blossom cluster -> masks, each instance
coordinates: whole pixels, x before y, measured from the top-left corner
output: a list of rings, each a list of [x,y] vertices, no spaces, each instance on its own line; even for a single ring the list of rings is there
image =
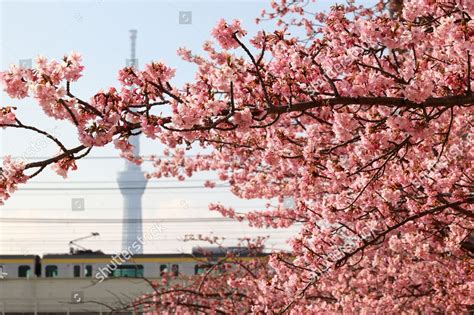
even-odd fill
[[[0,75],[5,91],[13,98],[34,97],[47,115],[56,119],[68,121],[77,129],[80,145],[70,151],[60,146],[60,157],[36,166],[41,167],[50,163],[62,177],[75,168],[76,153],[113,143],[123,157],[137,163],[143,161],[134,155],[130,139],[140,133],[166,147],[164,158],[151,157],[153,171],[146,175],[151,178],[174,177],[182,181],[200,171],[215,171],[221,181],[228,183],[233,194],[242,199],[269,199],[267,207],[244,213],[220,203],[211,204],[209,209],[259,228],[299,227],[299,232],[290,239],[291,254],[274,253],[269,260],[269,267],[256,274],[244,269],[221,278],[216,277],[187,296],[181,287],[172,294],[151,296],[154,302],[161,301],[171,309],[191,313],[197,309],[181,304],[199,296],[201,289],[209,293],[201,307],[217,312],[281,313],[291,308],[294,313],[385,313],[389,310],[397,312],[461,312],[474,302],[472,295],[473,283],[465,252],[460,245],[474,226],[473,138],[474,40],[473,6],[465,1],[404,0],[399,12],[386,12],[383,2],[373,8],[358,7],[351,0],[345,5],[335,5],[326,13],[308,14],[308,8],[301,2],[272,1],[272,12],[264,12],[263,18],[277,21],[278,28],[249,37],[239,22],[220,21],[211,33],[221,48],[208,41],[203,44],[204,57],[180,48],[178,54],[196,66],[195,80],[178,87],[171,84],[176,71],[162,62],[152,62],[142,70],[124,67],[119,73],[120,87],[101,90],[88,100],[78,99],[71,90],[71,83],[79,78],[83,67],[77,54],[68,55],[60,62],[39,57],[33,69],[11,68]],[[0,187],[3,200],[25,179],[23,166],[7,160]],[[11,108],[1,108],[0,124],[18,124]],[[308,39],[292,33],[293,28],[303,28]],[[201,148],[204,153],[187,157],[187,150]],[[321,266],[330,261],[331,271],[321,274]],[[212,288],[226,288],[228,295],[213,292]],[[216,183],[206,181],[205,186],[212,188]],[[368,229],[372,237],[363,237]]]
[[[5,156],[3,160],[3,165],[0,169],[0,205],[3,205],[5,200],[9,198],[11,194],[15,192],[18,188],[18,184],[25,183],[28,178],[23,172],[24,172],[25,163],[21,161],[16,161],[9,156]]]

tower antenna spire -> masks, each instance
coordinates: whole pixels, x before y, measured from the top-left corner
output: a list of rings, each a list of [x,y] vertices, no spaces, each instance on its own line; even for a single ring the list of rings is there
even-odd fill
[[[138,68],[138,66],[135,61],[136,61],[136,48],[137,30],[135,29],[131,29],[130,32],[130,37],[131,49],[130,58],[133,65],[134,66]]]

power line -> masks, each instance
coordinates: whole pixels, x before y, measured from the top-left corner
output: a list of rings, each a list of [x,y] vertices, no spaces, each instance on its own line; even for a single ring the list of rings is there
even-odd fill
[[[0,245],[3,241],[3,243],[8,243],[13,246],[22,245],[29,243],[35,243],[54,244],[64,244],[68,245],[70,239],[52,240],[34,240],[32,241],[28,240],[24,240],[13,243],[13,240],[4,239],[6,240],[0,240]],[[190,244],[198,242],[205,242],[207,241],[195,240],[186,240],[183,238],[166,238],[161,239],[159,238],[157,239],[143,240],[144,243],[148,245],[156,245],[161,242],[175,242],[181,244]],[[106,238],[106,239],[80,243],[89,246],[97,246],[96,242],[97,243],[110,242],[119,241],[123,238]],[[291,236],[286,237],[272,237],[268,238],[268,241],[277,242],[283,242],[288,240]],[[242,241],[242,238],[235,236],[225,238],[224,242],[237,241]]]
[[[115,187],[92,187],[74,188],[52,187],[41,187],[37,188],[19,188],[18,191],[77,191],[111,191],[134,190],[142,190],[142,187],[121,187],[123,188]],[[151,190],[172,189],[194,189],[207,188],[204,186],[164,186],[160,187],[146,187],[146,190]],[[217,185],[213,188],[226,188],[230,187],[230,185]]]
[[[46,197],[57,196],[68,197],[77,193],[73,192],[47,191],[40,192],[28,191],[16,191],[15,194],[21,194],[31,196],[41,196]],[[97,191],[95,194],[93,190],[89,191],[78,191],[81,195],[88,196],[117,196],[117,194],[135,194],[140,192],[137,190],[130,190],[125,192],[115,191]],[[177,191],[173,193],[180,196],[184,194],[190,195],[193,194],[197,194],[201,195],[206,194],[218,194],[221,196],[225,193],[231,193],[226,191],[212,190],[208,189],[208,190],[187,190]],[[172,190],[164,190],[162,191],[158,190],[154,190],[152,193],[151,191],[148,193],[155,195],[153,196],[166,194],[167,198]]]
[[[114,224],[151,223],[164,223],[203,222],[236,222],[236,220],[234,219],[218,217],[211,217],[207,218],[180,218],[146,219],[79,219],[57,218],[0,218],[0,222],[17,223],[76,223],[81,224],[86,223],[109,224]]]
[[[190,202],[184,201],[182,205],[176,206],[168,206],[161,208],[131,208],[130,210],[155,211],[181,210],[204,210],[208,211],[208,203],[201,205],[194,206],[190,205]],[[4,208],[0,208],[0,211],[15,211],[19,212],[24,211],[60,211],[68,213],[72,210],[64,207],[60,208],[28,208],[30,209],[22,208]],[[109,207],[87,207],[84,211],[105,211],[109,210],[114,211],[119,211],[123,210],[123,207],[115,207],[113,208]],[[263,207],[255,206],[240,206],[236,209],[252,209],[254,210],[263,209]]]
[[[205,225],[193,226],[186,222],[186,226],[181,226],[162,224],[163,229],[159,233],[166,235],[180,234],[190,232],[194,232],[203,231],[207,233],[216,233],[220,232],[237,233],[243,232],[248,233],[261,233],[263,230],[265,233],[282,234],[292,231],[299,231],[301,225],[295,225],[291,227],[275,229],[271,228],[262,228],[250,227],[247,223],[241,222],[240,225],[232,225],[232,229],[227,225]],[[121,229],[110,224],[100,226],[89,224],[90,225],[66,226],[44,226],[36,229],[25,231],[18,230],[18,226],[9,227],[14,231],[6,231],[8,227],[2,230],[0,236],[17,235],[32,235],[43,234],[48,231],[47,235],[52,234],[64,234],[85,233],[92,229],[96,229],[108,234],[121,233]],[[240,222],[228,221],[212,221],[214,222],[205,221],[211,224],[219,223],[223,224],[228,223],[236,224]],[[11,223],[25,223],[23,222],[8,222]],[[149,226],[145,225],[144,227],[146,230]],[[180,225],[185,223],[176,223]],[[203,222],[195,222],[199,224]],[[58,223],[50,223],[53,224],[60,224]],[[41,230],[46,228],[46,231]]]
[[[169,218],[147,219],[91,219],[69,218],[10,218],[0,217],[0,223],[23,223],[34,224],[38,223],[51,224],[90,224],[90,226],[94,226],[98,224],[150,224],[154,223],[159,224],[165,224],[172,223],[181,224],[188,223],[186,224],[201,223],[220,223],[229,222],[241,225],[248,226],[246,221],[239,221],[235,219],[222,217],[194,218]],[[272,228],[264,228],[250,227],[248,228],[263,230],[283,230],[287,228],[280,228],[276,229]],[[297,222],[291,226],[299,226],[302,224]],[[212,228],[209,225],[206,229]],[[24,233],[27,231],[23,231],[20,233]],[[66,225],[64,228],[68,228]]]
[[[122,160],[126,161],[126,159],[122,157],[118,156],[87,156],[80,159],[83,160]],[[27,161],[33,160],[37,160],[39,161],[49,159],[52,157],[50,156],[39,156],[33,157],[15,156],[10,157],[13,159],[29,160]],[[145,161],[151,161],[152,156],[157,159],[170,158],[172,158],[172,156],[156,155],[149,155],[147,156],[141,156],[141,158]],[[192,158],[198,156],[196,155],[186,155],[183,157],[188,158]],[[0,159],[3,159],[7,156],[0,156]]]
[[[195,223],[200,225],[198,226],[194,226],[189,223],[175,223],[179,226],[173,225],[163,224],[163,231],[159,232],[164,235],[181,234],[183,233],[203,231],[207,233],[216,233],[220,232],[237,233],[243,232],[248,233],[258,233],[262,232],[276,234],[282,233],[283,234],[289,231],[299,231],[301,225],[296,225],[286,228],[280,228],[276,229],[270,228],[258,228],[249,226],[247,223],[230,221],[212,222],[207,221],[208,225],[203,226],[200,221]],[[26,231],[19,231],[17,226],[5,227],[4,224],[0,236],[17,235],[35,235],[47,233],[47,235],[52,234],[62,234],[66,233],[70,234],[91,232],[89,230],[96,229],[108,234],[121,233],[121,229],[111,224],[107,224],[103,226],[90,224],[84,225],[74,225],[74,223],[66,223],[68,226],[42,226]],[[222,226],[210,225],[217,223],[223,224],[228,223],[233,224],[231,228],[227,225]],[[23,223],[25,222],[10,222],[3,224]],[[7,229],[14,229],[11,231],[7,231]],[[24,224],[34,224],[28,222]],[[52,224],[61,224],[59,223],[49,223]],[[187,224],[184,226],[178,224],[180,224]],[[145,224],[145,229],[148,228]]]
[[[265,229],[255,230],[250,228],[229,229],[229,227],[215,228],[206,227],[208,229],[177,229],[169,231],[169,229],[157,233],[168,237],[179,236],[186,234],[194,234],[192,233],[202,234],[201,232],[209,234],[223,233],[232,234],[236,233],[257,234],[262,234],[260,233],[276,235],[299,232],[299,228],[277,230]],[[52,234],[55,237],[59,236],[81,234],[85,234],[91,230],[96,230],[105,235],[122,235],[122,229],[116,229],[112,230],[94,226],[96,227],[88,227],[83,229],[79,228],[70,228],[62,230],[58,229],[52,231],[48,229],[47,234],[43,231],[13,232],[15,231],[6,232],[2,232],[1,237],[16,236],[25,236],[37,237],[38,235],[47,235],[49,238]]]
[[[70,181],[66,180],[60,181],[38,181],[32,180],[27,183],[32,184],[106,184],[108,183],[113,184],[117,184],[117,180],[113,181]],[[220,180],[216,178],[212,179],[201,179],[193,178],[185,179],[184,181],[180,181],[177,179],[163,179],[159,178],[161,179],[154,179],[155,181],[160,182],[180,182],[184,183],[189,182],[203,182],[207,180],[214,181],[218,181]],[[140,180],[124,180],[120,182],[128,183],[132,183],[143,182]]]

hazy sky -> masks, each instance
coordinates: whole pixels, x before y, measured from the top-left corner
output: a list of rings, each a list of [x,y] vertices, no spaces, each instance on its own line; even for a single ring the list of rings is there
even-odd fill
[[[245,28],[252,34],[269,24],[255,25],[254,20],[267,5],[268,1],[128,1],[0,1],[1,21],[1,69],[6,69],[9,65],[41,54],[49,58],[58,59],[72,50],[83,54],[83,63],[86,67],[82,78],[71,87],[77,96],[87,99],[100,89],[118,85],[116,78],[118,70],[123,67],[130,54],[129,29],[138,29],[137,56],[140,67],[153,60],[162,60],[177,69],[177,78],[174,82],[180,84],[193,79],[194,67],[176,57],[178,47],[186,47],[200,53],[202,43],[210,37],[210,31],[219,19],[241,19]],[[77,162],[79,169],[64,180],[48,170],[18,192],[0,210],[0,254],[41,254],[45,252],[65,252],[69,241],[98,231],[102,236],[80,244],[93,249],[101,249],[106,252],[115,252],[120,249],[122,208],[122,199],[115,180],[124,163],[112,147],[94,149],[91,158]],[[207,209],[207,203],[216,202],[232,205],[241,211],[256,209],[265,203],[261,200],[239,200],[222,187],[211,190],[202,188],[202,179],[214,179],[215,175],[211,173],[200,175],[182,184],[172,179],[152,180],[143,198],[143,218],[148,221],[162,219],[163,231],[159,237],[145,244],[145,252],[187,252],[195,243],[184,243],[179,240],[186,234],[212,234],[227,237],[226,245],[233,245],[240,236],[271,235],[267,248],[287,248],[285,241],[292,231],[250,229],[243,224],[221,220],[206,221],[201,218],[221,217]],[[57,150],[35,134],[0,130],[0,157],[8,154],[32,159],[53,154]],[[45,117],[37,105],[30,99],[19,101],[10,99],[2,92],[0,104],[19,106],[19,117],[25,123],[33,124],[55,133],[68,145],[78,144],[74,130],[68,125]],[[156,143],[142,140],[142,155],[160,154],[163,148]],[[85,198],[85,211],[72,211],[71,202],[72,198]],[[179,24],[180,11],[191,12],[192,24]],[[320,9],[326,8],[335,1],[321,1]],[[152,223],[146,223],[143,229],[145,233]],[[144,169],[151,169],[145,164]]]

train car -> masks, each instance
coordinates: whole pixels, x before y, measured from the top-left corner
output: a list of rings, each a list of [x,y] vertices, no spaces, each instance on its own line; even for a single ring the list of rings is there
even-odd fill
[[[194,267],[197,260],[188,254],[138,254],[128,257],[121,255],[113,255],[101,253],[78,253],[76,254],[50,254],[43,256],[42,263],[42,271],[45,277],[72,278],[90,278],[94,277],[98,279],[113,277],[136,277],[157,278],[168,272],[178,275],[190,275],[194,274]]]
[[[92,278],[95,270],[103,265],[106,265],[111,257],[101,252],[83,251],[85,252],[81,252],[70,254],[47,254],[42,257],[41,264],[42,275],[47,278]]]
[[[246,261],[263,258],[268,256],[268,253],[265,253],[262,251],[255,252],[255,250],[251,251],[245,247],[194,247],[192,250],[192,256],[195,258],[194,273],[196,275],[205,273],[208,269],[212,267],[229,254],[236,259],[238,259],[241,261]],[[233,259],[226,259],[226,261],[230,261]]]
[[[166,274],[190,276],[203,273],[208,268],[231,252],[233,256],[245,260],[253,259],[268,255],[263,253],[251,253],[246,249],[235,247],[223,248],[211,247],[193,248],[192,254],[122,254],[106,254],[99,251],[80,251],[67,254],[46,254],[41,258],[35,255],[8,255],[0,256],[0,273],[9,278],[28,278],[33,277],[56,278],[94,278],[98,280],[109,278],[129,277],[138,278],[159,278]]]
[[[40,275],[40,257],[35,255],[0,255],[0,278],[27,278],[36,277]]]

